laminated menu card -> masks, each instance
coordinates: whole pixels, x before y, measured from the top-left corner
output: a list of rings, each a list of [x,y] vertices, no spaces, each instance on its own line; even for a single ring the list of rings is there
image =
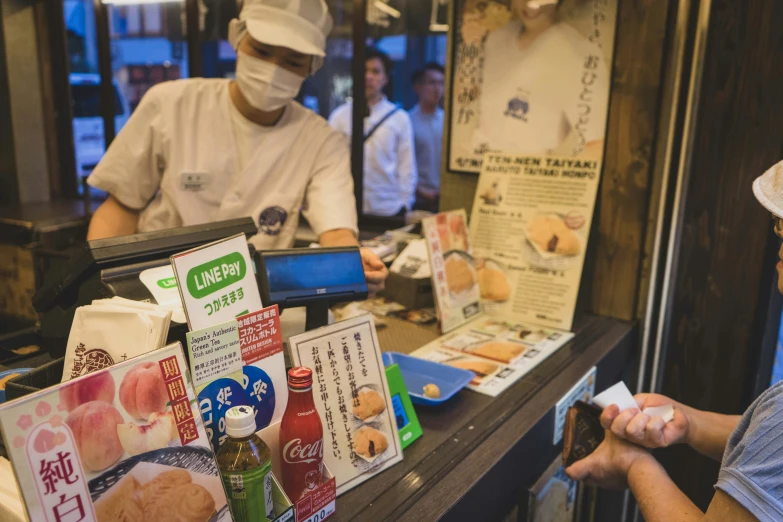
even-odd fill
[[[493,397],[498,395],[574,337],[573,333],[555,330],[526,323],[521,323],[483,315],[458,329],[439,338],[411,353],[412,356],[472,371],[475,375],[468,388]]]
[[[402,460],[403,455],[392,403],[372,315],[366,314],[290,338],[289,343],[293,364],[309,367],[313,372],[313,398],[323,426],[324,438],[324,461],[336,478],[337,494],[341,494]]]
[[[116,521],[231,521],[230,514],[215,458],[206,435],[181,345],[177,343],[52,387],[0,406],[0,427],[18,482],[29,519],[37,522]]]
[[[600,160],[559,157],[518,156],[489,152],[483,162],[470,220],[470,234],[482,301],[486,313],[565,330],[571,329],[601,170]]]

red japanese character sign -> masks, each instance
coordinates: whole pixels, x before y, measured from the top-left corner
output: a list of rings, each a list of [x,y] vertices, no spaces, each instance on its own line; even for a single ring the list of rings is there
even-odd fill
[[[47,522],[71,522],[96,521],[87,483],[72,431],[56,416],[50,420],[37,425],[28,435],[25,444],[25,450],[28,462],[33,473],[38,498]]]
[[[282,352],[282,335],[278,307],[275,305],[271,307],[238,317],[239,332],[242,360],[245,365],[252,364],[260,360]]]

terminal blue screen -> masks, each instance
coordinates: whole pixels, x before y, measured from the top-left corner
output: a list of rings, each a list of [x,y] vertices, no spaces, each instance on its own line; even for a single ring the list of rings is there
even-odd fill
[[[357,250],[347,252],[335,252],[277,255],[268,256],[264,259],[269,286],[270,298],[274,303],[280,303],[292,298],[327,297],[334,294],[359,293],[367,291],[361,258]]]
[[[399,394],[392,395],[392,402],[394,413],[396,419],[398,430],[402,429],[409,424],[409,419],[407,414],[402,403],[401,398]]]

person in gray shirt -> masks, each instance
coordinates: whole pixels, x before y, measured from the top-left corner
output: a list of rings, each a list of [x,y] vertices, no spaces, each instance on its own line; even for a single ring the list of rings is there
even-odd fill
[[[440,186],[440,173],[444,118],[444,112],[440,105],[444,92],[444,70],[442,66],[436,63],[427,63],[424,67],[413,74],[412,81],[420,102],[409,113],[412,122],[415,145],[415,152],[419,175],[414,209],[438,212]]]
[[[616,404],[606,408],[601,415],[601,422],[606,431],[605,441],[591,455],[566,469],[566,474],[573,479],[601,487],[619,489],[630,487],[646,522],[669,521],[783,521],[783,382],[779,382],[760,395],[742,415],[725,415],[698,410],[658,394],[639,394],[635,398],[639,408],[620,411]],[[672,481],[664,469],[647,450],[683,443],[722,464],[715,487],[716,492],[706,513],[702,513]],[[776,234],[783,239],[783,160],[754,181],[753,190],[757,199],[772,215]],[[674,419],[666,424],[661,417],[649,417],[642,412],[646,407],[674,405]],[[779,291],[783,294],[783,246],[778,253],[781,261],[777,266]]]

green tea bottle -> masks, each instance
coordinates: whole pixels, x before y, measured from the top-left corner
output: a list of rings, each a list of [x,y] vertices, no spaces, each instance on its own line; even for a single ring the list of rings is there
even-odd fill
[[[272,494],[271,450],[255,433],[256,429],[255,416],[251,406],[237,406],[228,410],[225,417],[227,438],[217,453],[217,461],[235,522],[267,522],[274,517]]]

